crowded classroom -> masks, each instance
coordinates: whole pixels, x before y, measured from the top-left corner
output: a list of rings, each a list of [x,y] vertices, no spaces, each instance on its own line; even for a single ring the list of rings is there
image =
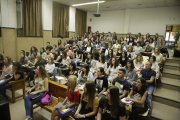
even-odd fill
[[[0,36],[0,120],[157,120],[161,119],[166,120],[178,120],[180,117],[180,92],[179,94],[180,86],[180,70],[179,72],[180,64],[180,1],[176,0],[154,0],[150,1],[146,0],[80,0],[1,0],[0,7],[1,7],[0,16],[1,21]]]

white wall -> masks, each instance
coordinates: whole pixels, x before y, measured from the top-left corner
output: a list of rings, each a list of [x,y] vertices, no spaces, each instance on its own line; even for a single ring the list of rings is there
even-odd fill
[[[42,0],[42,14],[43,28],[45,30],[52,30],[52,15],[53,1],[51,0]]]
[[[129,32],[133,33],[137,33],[140,32],[144,34],[149,32],[151,34],[160,33],[158,34],[164,35],[165,33],[165,29],[167,24],[180,24],[180,15],[179,10],[180,12],[180,7],[164,7],[160,8],[153,8],[133,9],[122,10],[112,11],[101,11],[101,17],[97,18],[95,18],[92,14],[94,13],[89,13],[88,11],[87,22],[87,26],[91,26],[93,32],[97,31],[98,30],[101,32],[110,32],[125,33]],[[92,20],[90,23],[90,18],[92,18]]]
[[[76,8],[72,7],[69,7],[69,31],[74,32],[75,32],[75,20]]]
[[[2,0],[0,1],[1,3],[1,18],[2,24],[1,22],[2,27],[6,27],[15,28],[17,27],[16,14],[16,0]]]

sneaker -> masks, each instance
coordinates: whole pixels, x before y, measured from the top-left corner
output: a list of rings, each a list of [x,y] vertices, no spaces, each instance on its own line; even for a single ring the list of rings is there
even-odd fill
[[[26,119],[24,120],[31,120],[33,119],[29,116],[26,116]]]

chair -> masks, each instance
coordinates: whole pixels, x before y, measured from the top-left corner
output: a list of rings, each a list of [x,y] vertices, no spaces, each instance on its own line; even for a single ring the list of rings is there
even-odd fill
[[[24,99],[25,97],[25,79],[19,79],[21,80],[11,81],[9,82],[8,87],[7,89],[11,91],[11,98],[10,99],[12,103],[15,103],[17,98],[23,97]],[[15,93],[17,90],[21,90],[22,89],[23,94],[19,96],[15,96]]]

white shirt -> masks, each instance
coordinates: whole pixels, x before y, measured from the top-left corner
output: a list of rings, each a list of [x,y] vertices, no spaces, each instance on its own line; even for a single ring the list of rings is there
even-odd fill
[[[46,69],[47,73],[53,73],[53,72],[55,68],[55,64],[51,64],[47,63],[45,66],[45,71]]]

